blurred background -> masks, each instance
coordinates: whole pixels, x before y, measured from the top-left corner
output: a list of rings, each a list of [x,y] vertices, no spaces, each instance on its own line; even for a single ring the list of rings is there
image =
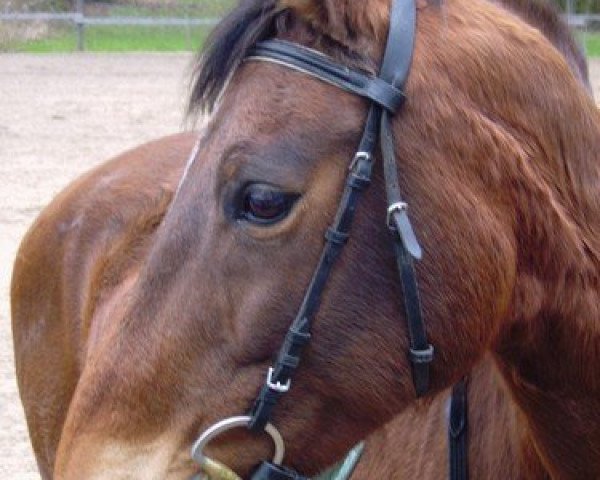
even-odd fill
[[[89,0],[1,0],[0,5],[0,51],[39,52],[66,52],[80,50],[113,52],[118,51],[174,51],[195,50],[201,44],[210,28],[233,4],[234,0],[112,0],[97,1]],[[590,55],[600,55],[600,0],[553,0],[558,3],[573,26],[581,32],[584,45]]]
[[[233,4],[234,0],[106,0],[102,1],[84,0],[2,0],[0,11],[0,50],[27,52],[66,52],[79,50],[113,52],[118,51],[177,51],[194,50],[200,45],[210,29]]]

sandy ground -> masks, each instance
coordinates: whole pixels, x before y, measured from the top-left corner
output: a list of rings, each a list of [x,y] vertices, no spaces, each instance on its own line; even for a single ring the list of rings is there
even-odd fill
[[[99,55],[85,54],[64,56],[0,55],[0,479],[28,480],[39,479],[29,443],[15,380],[9,314],[8,291],[13,260],[21,238],[38,213],[67,183],[92,166],[124,150],[149,140],[181,129],[191,55]]]
[[[159,136],[181,130],[190,59],[190,55],[100,55],[85,54],[64,56],[0,55],[0,479],[39,480],[30,447],[15,380],[10,331],[8,293],[12,263],[20,240],[33,219],[60,189],[82,172],[123,150]],[[600,61],[593,61],[591,66],[596,98],[600,100]]]

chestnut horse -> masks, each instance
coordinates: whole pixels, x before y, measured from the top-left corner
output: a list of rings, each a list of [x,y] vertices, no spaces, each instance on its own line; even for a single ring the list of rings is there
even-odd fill
[[[19,382],[42,475],[59,478],[185,478],[195,471],[186,451],[199,431],[220,418],[246,411],[304,290],[341,190],[346,158],[356,144],[366,108],[363,101],[277,65],[243,64],[235,73],[196,152],[201,161],[191,162],[174,201],[170,197],[182,171],[181,159],[193,140],[188,136],[160,142],[108,164],[72,185],[44,212],[25,239],[16,264],[13,285],[13,317]],[[486,357],[498,368],[516,404],[521,424],[547,471],[557,477],[592,478],[599,473],[597,357],[597,164],[600,142],[599,115],[565,62],[544,37],[502,9],[485,1],[453,1],[419,10],[417,47],[408,87],[409,105],[394,122],[402,181],[426,255],[418,267],[429,335],[438,353],[432,369],[432,399]],[[305,472],[317,471],[339,458],[353,443],[415,404],[406,353],[407,341],[386,232],[380,217],[382,178],[378,176],[359,209],[354,230],[371,232],[353,237],[326,291],[308,356],[289,395],[274,414],[288,444],[288,463]],[[252,8],[239,8],[229,25],[243,27],[235,44],[214,44],[240,58],[254,34],[279,36],[319,48],[343,60],[368,66],[378,60],[387,24],[388,2],[263,2],[258,18],[240,22]],[[211,447],[213,455],[243,473],[271,451],[265,439],[238,432]],[[211,105],[236,62],[210,65],[207,54],[196,99]],[[248,187],[260,185],[283,202],[257,202]],[[426,444],[411,444],[405,450],[427,455]],[[165,158],[156,164],[144,164],[152,156]],[[276,222],[259,221],[275,211]]]

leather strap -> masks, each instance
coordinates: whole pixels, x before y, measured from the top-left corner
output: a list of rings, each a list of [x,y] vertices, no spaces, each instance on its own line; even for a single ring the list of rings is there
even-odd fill
[[[450,480],[468,480],[468,452],[467,447],[468,425],[468,399],[467,391],[468,379],[463,379],[453,387],[450,402],[450,409],[448,425],[449,459],[449,476]]]
[[[412,366],[413,379],[416,395],[420,397],[428,391],[430,379],[429,368],[434,356],[434,349],[428,342],[423,318],[417,278],[414,261],[420,259],[422,254],[421,249],[415,235],[407,213],[408,205],[402,201],[398,180],[398,172],[391,130],[391,125],[388,115],[384,111],[382,120],[381,137],[381,145],[384,163],[384,173],[388,202],[388,225],[392,233],[397,266],[401,281],[402,290],[410,344],[409,358]]]
[[[258,43],[251,51],[245,60],[261,60],[281,64],[287,67],[317,78],[349,92],[366,98],[388,110],[394,112],[401,106],[404,100],[403,92],[384,79],[372,76],[364,72],[354,70],[334,62],[328,57],[317,51],[303,46],[279,39],[273,39]]]
[[[251,480],[311,480],[307,477],[303,476],[292,470],[282,466],[273,464],[269,462],[262,462],[251,477]]]
[[[372,103],[358,151],[354,157],[334,222],[325,235],[325,245],[302,304],[270,373],[257,398],[251,411],[250,429],[258,432],[264,428],[279,397],[289,389],[293,374],[299,364],[303,348],[309,340],[312,321],[319,307],[324,288],[335,262],[348,239],[359,193],[370,184],[373,165],[373,155],[379,131],[384,161],[385,182],[389,206],[388,223],[394,233],[394,246],[403,293],[411,348],[409,356],[412,365],[416,395],[422,395],[429,389],[429,365],[433,358],[433,349],[427,341],[421,310],[414,260],[421,258],[421,250],[408,217],[407,210],[400,191],[391,124],[391,116],[404,102],[402,90],[410,69],[415,35],[416,9],[414,0],[395,0],[392,5],[388,39],[380,76],[376,78],[337,64],[323,54],[299,45],[279,40],[271,40],[259,43],[249,55],[249,60],[271,61],[302,72],[343,89],[368,98]]]
[[[325,245],[300,309],[286,336],[284,343],[273,366],[272,374],[268,382],[264,384],[250,413],[252,420],[249,426],[251,430],[258,432],[263,430],[271,415],[272,410],[281,395],[288,390],[281,388],[274,388],[274,385],[289,385],[292,379],[293,374],[299,364],[303,349],[310,339],[310,332],[312,321],[319,307],[323,291],[333,266],[348,238],[360,192],[370,183],[372,168],[372,155],[368,152],[359,152],[353,161],[338,210],[332,225],[325,234]],[[370,141],[371,135],[364,135],[367,137],[366,144]]]
[[[429,366],[433,359],[434,350],[427,340],[423,318],[414,261],[421,258],[422,252],[408,216],[408,206],[403,200],[399,182],[399,174],[395,152],[390,112],[382,111],[380,138],[384,167],[384,173],[388,206],[388,225],[392,232],[397,266],[401,280],[410,344],[409,358],[412,365],[413,381],[417,397],[423,395],[429,390]],[[400,89],[404,88],[411,67],[416,27],[416,10],[414,2],[401,2],[395,1],[392,5],[389,37],[381,69],[381,77]]]

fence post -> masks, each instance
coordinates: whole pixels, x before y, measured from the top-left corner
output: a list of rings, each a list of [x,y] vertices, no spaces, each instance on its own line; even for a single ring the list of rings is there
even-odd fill
[[[83,51],[85,48],[85,26],[83,22],[84,12],[84,6],[85,0],[76,0],[76,8],[77,18],[76,22],[77,34],[77,47],[79,51]]]
[[[185,7],[185,17],[187,21],[184,27],[185,28],[186,44],[186,50],[192,50],[191,31],[191,24],[190,20],[191,14],[190,10],[191,8],[191,3],[186,3],[184,9]]]

